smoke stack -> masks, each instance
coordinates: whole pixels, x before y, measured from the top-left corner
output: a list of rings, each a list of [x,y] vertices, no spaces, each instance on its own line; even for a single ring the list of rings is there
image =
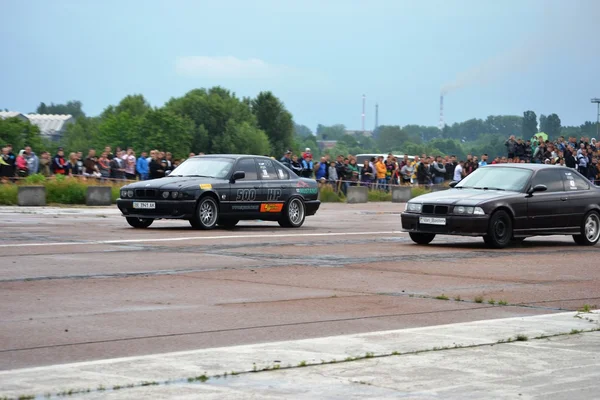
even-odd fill
[[[362,100],[362,131],[364,134],[365,130],[365,109],[366,101],[366,97],[363,93]]]
[[[443,113],[444,103],[444,97],[442,93],[440,96],[440,115],[439,124],[438,126],[440,130],[444,128],[445,125]]]
[[[379,128],[378,127],[378,104],[376,104],[375,107],[375,129]]]

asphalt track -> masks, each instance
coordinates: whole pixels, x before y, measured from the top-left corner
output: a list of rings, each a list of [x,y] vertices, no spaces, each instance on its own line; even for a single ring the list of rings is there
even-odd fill
[[[197,231],[190,228],[186,221],[159,221],[147,230],[130,229],[115,208],[0,208],[0,358],[0,370],[187,350],[429,326],[452,323],[563,312],[600,304],[600,245],[590,248],[576,246],[569,237],[531,238],[520,245],[504,250],[488,250],[478,238],[439,237],[429,246],[415,246],[400,229],[399,214],[404,205],[385,203],[354,204],[327,204],[300,229],[283,229],[269,222],[243,222],[232,230]]]

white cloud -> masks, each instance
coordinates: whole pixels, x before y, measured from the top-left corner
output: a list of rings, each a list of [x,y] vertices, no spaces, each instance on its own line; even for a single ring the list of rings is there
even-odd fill
[[[178,74],[188,76],[198,76],[210,78],[226,79],[229,78],[246,79],[250,78],[255,79],[274,78],[294,73],[294,68],[282,65],[278,65],[270,64],[260,59],[253,58],[249,59],[241,59],[231,56],[217,57],[203,56],[187,56],[177,58],[175,67]]]

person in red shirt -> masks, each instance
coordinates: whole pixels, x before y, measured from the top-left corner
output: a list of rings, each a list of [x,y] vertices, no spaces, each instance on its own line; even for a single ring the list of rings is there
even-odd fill
[[[57,153],[53,159],[52,164],[54,174],[59,175],[67,175],[67,162],[64,157],[64,151],[62,147],[59,147]]]

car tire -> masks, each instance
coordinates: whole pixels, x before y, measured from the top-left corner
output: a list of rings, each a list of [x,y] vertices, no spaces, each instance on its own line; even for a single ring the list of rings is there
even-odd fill
[[[223,218],[218,221],[217,225],[224,228],[230,229],[236,226],[239,221],[238,219],[223,219]]]
[[[196,208],[196,213],[194,217],[190,222],[192,226],[197,229],[208,230],[213,229],[216,227],[218,219],[219,209],[217,202],[212,196],[206,196],[201,198]]]
[[[127,217],[126,217],[126,219],[129,225],[135,228],[142,229],[147,228],[153,223],[154,219],[150,218]]]
[[[426,245],[432,242],[437,234],[429,233],[423,233],[409,232],[409,235],[412,241],[420,245]]]
[[[302,226],[304,222],[306,215],[306,210],[305,206],[303,202],[300,198],[294,197],[287,203],[283,210],[283,212],[278,222],[281,227],[290,228],[298,228]]]
[[[512,220],[510,215],[505,210],[500,210],[492,214],[489,222],[487,234],[483,238],[485,243],[490,247],[500,249],[508,246],[511,242],[513,232],[512,227]]]
[[[595,211],[591,211],[584,217],[581,229],[581,234],[572,236],[576,244],[583,246],[593,246],[599,241],[600,237],[600,214]]]

